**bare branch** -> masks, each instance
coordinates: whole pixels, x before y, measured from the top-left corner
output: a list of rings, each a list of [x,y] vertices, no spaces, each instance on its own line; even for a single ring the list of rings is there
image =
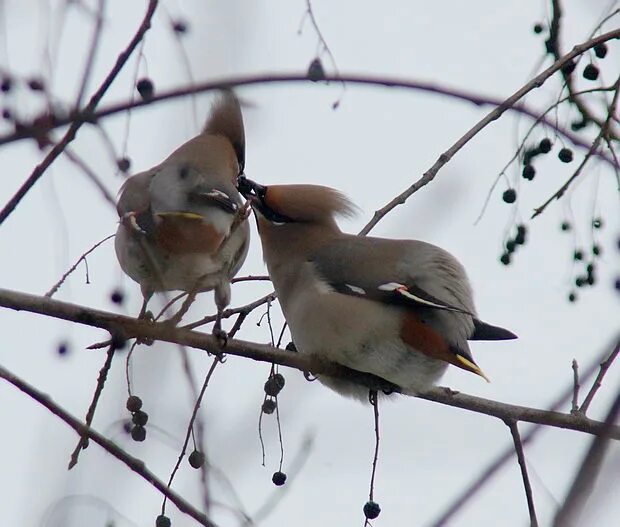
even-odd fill
[[[517,424],[514,420],[505,420],[506,425],[509,427],[513,440],[514,446],[521,472],[528,506],[528,510],[530,518],[530,527],[538,527],[538,522],[535,509],[532,490],[528,474],[527,469],[523,446]]]
[[[156,477],[154,473],[147,469],[143,461],[133,457],[114,443],[80,421],[51,400],[51,398],[1,366],[0,367],[0,378],[4,379],[40,404],[63,421],[72,428],[81,436],[87,437],[123,463],[131,470],[152,485],[176,506],[182,512],[190,516],[205,527],[217,527],[211,520],[176,493],[168,488],[165,483]]]
[[[218,341],[214,336],[180,328],[174,328],[165,323],[155,323],[46,298],[8,290],[0,289],[0,306],[16,310],[23,310],[103,329],[125,338],[141,337],[184,345],[217,354],[222,352]],[[446,388],[438,387],[417,396],[423,399],[499,418],[536,423],[598,435],[606,429],[603,423],[585,417],[503,403],[459,393]],[[360,384],[371,390],[386,392],[397,392],[399,388],[384,380],[370,374],[355,371],[335,363],[324,362],[303,354],[284,351],[267,345],[232,339],[227,342],[225,353],[258,361],[279,364],[303,371],[343,378]],[[620,427],[614,426],[609,434],[615,439],[620,439]]]
[[[39,165],[37,165],[31,174],[0,212],[0,225],[12,213],[19,203],[53,162],[64,150],[68,144],[72,141],[83,124],[93,119],[95,109],[123,67],[150,27],[152,17],[158,4],[158,0],[149,0],[147,10],[141,24],[128,45],[118,57],[114,66],[90,100],[83,111],[73,115],[71,124],[63,137],[50,151]]]
[[[615,347],[609,355],[600,365],[599,372],[590,390],[586,396],[579,410],[579,412],[585,415],[595,395],[602,385],[602,382],[607,372],[620,352],[620,342],[618,342]]]
[[[609,444],[611,436],[611,431],[620,412],[620,393],[619,391],[605,419],[603,433],[594,439],[585,457],[563,504],[558,511],[554,519],[553,527],[575,527],[582,524],[579,518],[584,506],[593,489]]]

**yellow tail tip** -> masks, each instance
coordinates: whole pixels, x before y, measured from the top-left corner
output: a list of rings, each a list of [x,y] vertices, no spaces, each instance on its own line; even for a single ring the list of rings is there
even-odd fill
[[[457,354],[456,357],[458,361],[462,366],[463,368],[476,374],[480,376],[488,382],[491,382],[489,378],[485,374],[475,363],[463,356]]]

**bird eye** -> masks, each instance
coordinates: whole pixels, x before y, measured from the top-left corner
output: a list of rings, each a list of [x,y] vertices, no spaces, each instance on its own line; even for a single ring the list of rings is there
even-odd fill
[[[185,166],[182,166],[179,171],[179,179],[183,180],[186,179],[189,174],[189,168],[186,164]]]

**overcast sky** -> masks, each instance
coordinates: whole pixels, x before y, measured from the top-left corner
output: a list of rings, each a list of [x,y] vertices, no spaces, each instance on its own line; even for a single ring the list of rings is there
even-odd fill
[[[373,232],[382,237],[422,239],[450,250],[467,267],[481,318],[517,332],[517,341],[472,344],[474,356],[492,383],[452,367],[440,383],[462,392],[516,404],[545,408],[572,382],[571,359],[585,367],[604,351],[618,330],[620,297],[612,285],[620,266],[616,242],[620,232],[617,187],[611,170],[592,164],[572,191],[533,222],[528,216],[569,177],[584,152],[568,167],[557,160],[558,141],[549,157],[540,161],[532,184],[519,178],[519,166],[506,171],[519,193],[515,206],[501,200],[506,181],[499,184],[481,221],[474,225],[490,187],[531,123],[507,114],[474,139],[438,174],[437,179],[384,219]],[[200,412],[206,423],[207,453],[214,467],[212,517],[220,526],[239,525],[230,507],[253,515],[272,494],[284,496],[261,526],[362,526],[375,438],[371,407],[343,398],[317,383],[308,383],[298,371],[282,369],[287,382],[279,400],[288,483],[278,490],[270,482],[281,455],[274,417],[263,417],[266,465],[262,467],[257,423],[269,366],[231,357],[216,370]],[[264,183],[307,182],[336,186],[361,207],[360,217],[342,223],[343,229],[356,233],[379,207],[408,186],[490,109],[413,91],[355,86],[296,84],[240,88],[246,127],[248,177]],[[544,36],[533,35],[533,24],[547,20],[546,2],[315,1],[313,11],[341,72],[396,76],[506,98],[529,79],[543,56]],[[0,382],[0,498],[3,525],[102,526],[111,519],[116,527],[153,525],[161,505],[161,495],[94,444],[82,453],[78,466],[67,474],[66,465],[77,440],[72,430],[8,384]],[[190,81],[179,43],[170,30],[170,18],[187,20],[189,31],[181,40],[195,81],[271,72],[304,72],[320,48],[303,1],[164,1],[145,40],[142,59],[131,58],[101,104],[128,99],[136,72],[152,79],[157,90],[187,85]],[[428,526],[484,467],[512,443],[508,427],[496,419],[411,398],[398,397],[381,405],[381,449],[374,496],[383,509],[374,526]],[[116,213],[81,172],[60,157],[0,229],[0,287],[42,295],[84,251],[116,229]],[[167,480],[179,452],[193,405],[177,347],[160,343],[136,349],[133,361],[134,388],[150,416],[146,443],[134,443],[123,434],[120,421],[127,418],[124,355],[116,358],[93,424]],[[104,332],[43,317],[0,310],[0,363],[39,388],[81,419],[88,406],[104,356],[85,347],[106,337]],[[75,100],[92,31],[92,18],[81,8],[57,1],[2,1],[0,66],[20,78],[44,76],[57,100]],[[206,95],[165,103],[108,118],[102,123],[118,153],[125,149],[135,172],[153,166],[197,132],[212,99]],[[541,525],[548,525],[591,439],[579,433],[549,429],[525,450]],[[122,275],[110,241],[88,258],[90,284],[81,266],[67,281],[55,298],[102,309],[138,314],[141,298],[138,285]],[[527,526],[528,513],[517,463],[514,459],[449,525]],[[96,89],[139,24],[146,3],[109,0],[88,94]],[[71,148],[89,164],[114,195],[123,181],[98,131],[84,126]],[[31,141],[1,147],[3,178],[0,203],[6,203],[43,155]],[[563,50],[586,40],[610,2],[587,0],[566,2]],[[566,300],[580,268],[571,260],[575,248],[589,250],[594,242],[602,247],[597,286],[579,291],[578,303]],[[602,491],[588,511],[588,525],[612,526],[620,513],[620,502]],[[528,223],[528,241],[508,268],[498,263],[503,243],[521,221]],[[21,116],[35,115],[43,103],[22,87],[0,101]],[[602,418],[620,383],[618,367],[610,372],[591,409],[591,417]],[[173,487],[196,504],[200,503],[198,474],[184,462]],[[240,338],[268,343],[270,333],[259,309],[245,324]],[[269,291],[269,284],[250,283],[233,286],[233,305],[242,305]],[[540,110],[558,98],[559,83],[552,81],[525,101]],[[250,253],[240,274],[265,274],[255,228]],[[618,76],[620,51],[616,40],[600,67],[608,84]],[[211,293],[201,295],[190,313],[193,319],[215,311]],[[198,379],[203,379],[211,360],[198,350],[188,351]],[[616,480],[604,480],[600,488],[617,488],[620,451],[616,446],[607,461]],[[120,309],[109,301],[110,291],[121,286],[128,300]],[[176,527],[195,524],[169,504],[168,511]],[[66,340],[71,353],[59,359],[55,348]],[[604,228],[594,231],[589,226],[596,215],[604,219]],[[275,304],[271,313],[278,332],[283,320]],[[567,235],[558,228],[566,218],[575,226]],[[327,54],[321,54],[327,72],[335,72]],[[560,112],[561,125],[571,122]]]

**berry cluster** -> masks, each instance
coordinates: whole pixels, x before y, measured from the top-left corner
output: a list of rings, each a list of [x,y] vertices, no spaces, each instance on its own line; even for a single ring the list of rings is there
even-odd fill
[[[140,397],[131,394],[126,401],[126,408],[132,415],[132,421],[133,425],[130,430],[131,437],[134,441],[141,442],[146,439],[146,430],[145,426],[149,417],[147,413],[142,410],[143,403]]]
[[[505,265],[509,265],[511,262],[512,254],[516,251],[518,247],[524,245],[527,240],[527,227],[523,224],[518,224],[515,237],[507,240],[505,244],[505,250],[502,254],[500,258],[500,262]]]

